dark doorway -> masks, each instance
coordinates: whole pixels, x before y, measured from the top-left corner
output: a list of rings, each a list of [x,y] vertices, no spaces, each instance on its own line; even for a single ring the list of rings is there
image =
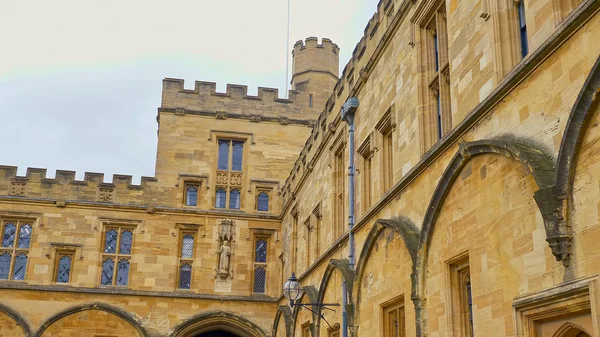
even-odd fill
[[[220,330],[217,330],[213,331],[205,332],[195,336],[196,337],[240,337],[237,335],[226,331]]]

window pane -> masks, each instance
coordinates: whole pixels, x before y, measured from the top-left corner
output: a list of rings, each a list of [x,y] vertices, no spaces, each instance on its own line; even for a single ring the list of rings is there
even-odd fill
[[[6,252],[1,254],[0,255],[0,279],[8,279],[9,275],[10,266],[11,260],[11,254]]]
[[[111,229],[106,232],[105,244],[104,253],[116,253],[117,235],[118,235],[117,230]]]
[[[254,284],[253,291],[256,293],[265,293],[266,283],[266,271],[264,267],[256,267],[254,273]]]
[[[267,262],[267,244],[266,240],[262,239],[260,239],[256,241],[255,248],[255,261],[258,262]]]
[[[25,224],[20,227],[18,243],[18,248],[29,248],[30,244],[31,233],[32,227],[30,224]]]
[[[438,38],[437,34],[434,34],[433,37],[434,46],[435,60],[435,70],[436,72],[439,71],[439,51]]]
[[[196,206],[197,204],[198,187],[196,186],[188,186],[186,189],[186,206]]]
[[[183,237],[182,244],[182,250],[181,257],[184,258],[192,258],[193,254],[194,242],[194,238],[193,236],[188,234]]]
[[[232,209],[239,209],[240,207],[240,191],[236,189],[232,189],[230,193],[230,203],[229,208]]]
[[[187,263],[181,265],[180,269],[179,288],[182,289],[190,289],[191,283],[191,265]]]
[[[119,251],[120,254],[131,254],[132,236],[132,232],[127,230],[128,231],[123,231],[121,234],[120,246]]]
[[[102,272],[101,285],[112,285],[113,274],[114,270],[114,261],[111,259],[106,259],[103,261],[102,268]]]
[[[269,200],[268,195],[266,192],[261,192],[258,197],[258,207],[257,205],[258,211],[268,211],[268,204]]]
[[[4,230],[2,241],[2,247],[13,247],[15,238],[16,230],[16,225],[13,223],[6,223]]]
[[[12,279],[15,280],[24,280],[25,276],[26,269],[27,263],[27,255],[25,254],[18,254],[15,259],[14,267],[13,271],[13,275]]]
[[[216,198],[215,207],[218,208],[225,208],[226,202],[226,193],[225,189],[221,188],[217,188],[216,193]]]
[[[62,256],[59,261],[56,282],[63,283],[68,283],[69,281],[70,272],[71,264],[71,256]]]
[[[128,282],[128,278],[129,268],[130,264],[128,260],[124,259],[123,259],[118,262],[117,279],[116,285],[121,286],[127,286]]]
[[[221,170],[228,170],[229,149],[229,145],[230,141],[228,141],[220,140],[218,143],[219,147],[218,160],[218,169]]]
[[[244,143],[240,141],[233,141],[232,144],[232,170],[239,171],[243,170],[242,169],[243,146]]]

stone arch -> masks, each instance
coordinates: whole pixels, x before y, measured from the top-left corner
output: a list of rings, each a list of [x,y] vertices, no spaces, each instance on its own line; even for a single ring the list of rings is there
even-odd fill
[[[557,225],[553,241],[557,251],[563,260],[567,265],[570,253],[570,245],[572,233],[570,231],[570,214],[572,214],[571,206],[573,202],[572,187],[574,183],[578,154],[592,115],[595,107],[598,103],[598,94],[600,91],[600,56],[593,66],[571,110],[563,135],[558,155],[556,172],[554,192],[556,196],[556,207]]]
[[[45,330],[57,321],[70,315],[89,310],[97,310],[107,312],[116,316],[126,321],[139,333],[140,337],[146,337],[149,335],[146,331],[136,320],[132,315],[116,307],[103,303],[91,303],[77,306],[67,309],[51,317],[41,325],[34,336],[37,337],[41,337]]]
[[[564,324],[553,334],[553,336],[551,337],[587,337],[592,336],[586,330],[581,327],[573,323],[568,322]]]
[[[421,336],[425,320],[423,309],[424,289],[428,250],[437,218],[444,202],[450,190],[466,163],[475,156],[483,154],[496,154],[517,160],[533,177],[539,189],[533,196],[537,204],[543,219],[546,232],[548,238],[553,236],[555,229],[555,219],[554,204],[555,200],[553,192],[555,167],[555,162],[551,155],[547,154],[532,142],[507,138],[503,139],[481,140],[461,143],[459,149],[450,162],[437,185],[424,218],[419,240],[419,248],[416,263],[416,291],[413,300],[415,307],[417,322],[416,332],[417,336]],[[554,255],[555,251],[551,242],[549,242]]]
[[[295,302],[301,303],[304,299],[306,295],[311,303],[317,303],[318,297],[318,291],[313,285],[303,286],[303,292],[300,298]],[[296,305],[293,310],[292,316],[291,335],[292,337],[296,328],[297,319],[301,306]],[[313,324],[311,328],[313,337],[315,335],[315,326],[319,319],[318,312],[318,308],[313,306],[311,309],[312,311],[312,320]]]
[[[205,332],[217,330],[221,330],[236,334],[242,337],[267,337],[264,331],[257,325],[251,321],[235,314],[223,311],[209,311],[194,316],[187,319],[176,327],[171,335],[173,337],[188,337]]]
[[[272,335],[273,337],[277,337],[277,329],[283,316],[284,321],[286,334],[285,337],[293,337],[292,322],[292,312],[288,306],[279,306],[274,322],[273,326]],[[281,337],[283,336],[278,336]]]
[[[28,337],[32,336],[31,330],[28,324],[24,318],[15,311],[9,307],[1,303],[0,304],[0,312],[1,312],[5,314],[9,317],[13,319],[18,326],[23,330],[24,336]]]
[[[348,291],[348,304],[346,308],[347,314],[348,325],[352,327],[354,320],[354,306],[353,292],[355,277],[355,272],[350,268],[348,259],[337,260],[339,259],[331,259],[323,275],[319,288],[317,299],[319,303],[323,302],[325,297],[325,293],[330,280],[336,269],[340,271],[344,282],[346,282]],[[318,337],[320,330],[320,320],[317,320],[315,329]],[[322,308],[318,308],[318,317],[322,316]]]
[[[363,275],[365,266],[371,254],[373,248],[381,231],[388,228],[400,234],[411,257],[412,263],[411,285],[412,283],[411,297],[416,294],[416,261],[418,250],[419,239],[420,231],[409,218],[402,216],[389,219],[378,219],[372,227],[367,236],[360,254],[356,269],[356,280],[361,280]],[[353,298],[358,299],[360,290],[360,282],[355,282],[353,290]],[[357,306],[356,317],[358,319],[358,308]]]

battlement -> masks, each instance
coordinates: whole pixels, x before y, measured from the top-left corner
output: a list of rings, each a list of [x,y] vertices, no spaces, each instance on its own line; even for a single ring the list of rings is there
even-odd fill
[[[337,55],[340,49],[337,44],[333,43],[330,39],[326,38],[322,38],[322,43],[319,45],[317,37],[307,37],[304,41],[300,40],[296,41],[293,48],[292,54],[295,55],[302,52],[317,48],[322,49],[325,51],[330,51]]]
[[[14,166],[6,166],[0,165],[0,182],[6,181],[10,181],[22,183],[39,183],[51,189],[51,185],[72,185],[98,187],[109,187],[133,189],[144,189],[149,183],[158,181],[153,177],[141,177],[141,181],[140,185],[132,184],[132,175],[113,174],[111,183],[104,183],[104,173],[84,172],[84,180],[76,180],[76,171],[56,170],[55,177],[50,179],[47,175],[47,169],[43,168],[26,168],[26,176],[17,176],[18,167]]]

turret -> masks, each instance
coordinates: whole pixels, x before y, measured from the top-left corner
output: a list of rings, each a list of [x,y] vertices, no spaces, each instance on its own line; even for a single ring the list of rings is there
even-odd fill
[[[339,47],[329,39],[323,38],[320,45],[316,37],[310,37],[303,41],[299,40],[295,44],[292,52],[293,56],[292,77],[291,83],[294,90],[301,91],[308,95],[300,95],[307,100],[306,105],[320,111],[324,108],[326,102],[330,96],[339,76]]]

